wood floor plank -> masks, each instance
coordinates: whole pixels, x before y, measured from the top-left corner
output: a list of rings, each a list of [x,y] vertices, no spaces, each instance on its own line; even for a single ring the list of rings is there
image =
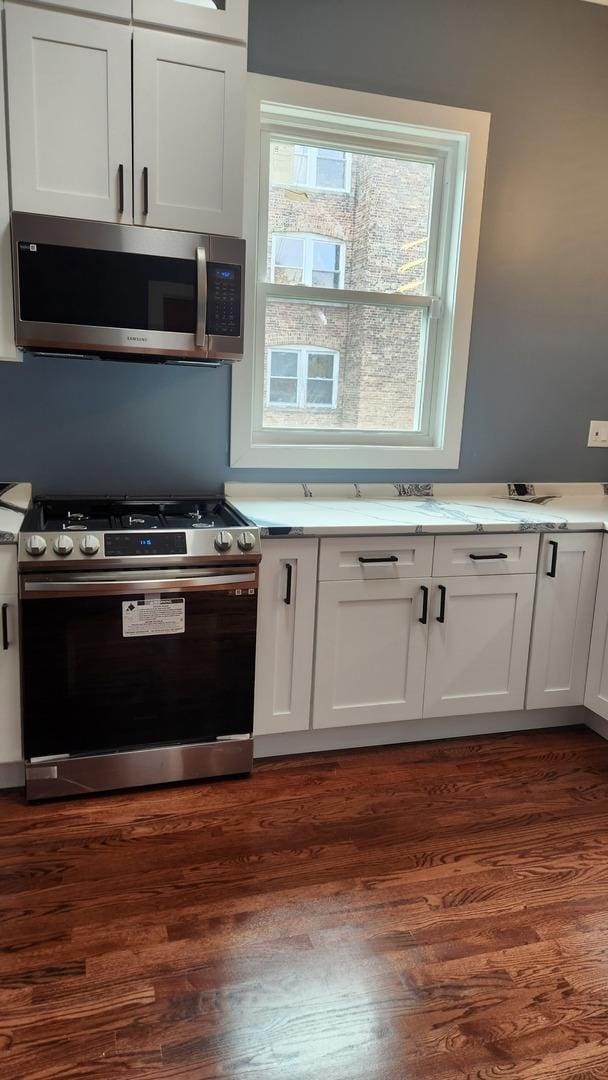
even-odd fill
[[[271,760],[258,765],[250,781],[197,784],[28,807],[17,792],[0,794],[0,1076],[6,1080],[334,1080],[608,1080],[608,745],[587,729],[559,729]]]

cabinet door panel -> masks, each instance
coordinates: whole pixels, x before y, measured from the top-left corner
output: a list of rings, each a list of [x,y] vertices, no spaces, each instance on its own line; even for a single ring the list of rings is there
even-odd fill
[[[7,596],[16,596],[18,592],[17,563],[17,549],[15,545],[11,544],[0,545],[0,594]]]
[[[534,575],[515,575],[508,577],[496,577],[445,579],[445,622],[439,623],[440,600],[438,587],[432,602],[424,706],[424,717],[435,717],[523,709],[535,582]]]
[[[134,35],[134,149],[136,204],[136,221],[153,226],[240,236],[242,229],[243,129],[245,70],[246,56],[243,47],[136,29]]]
[[[428,587],[429,581],[398,579],[394,580],[320,582],[318,601],[313,718],[313,728],[339,727],[421,718],[422,712],[427,635],[426,626],[419,621],[422,608],[422,586]]]
[[[602,539],[601,535],[592,533],[545,535],[542,543],[537,584],[526,704],[529,709],[583,704]],[[555,552],[555,577],[551,572]]]
[[[0,612],[4,607],[7,632],[7,640],[3,640],[5,635],[0,633],[0,764],[15,762],[22,759],[21,739],[18,628],[18,602],[14,595],[0,595]]]
[[[254,726],[254,734],[259,735],[309,729],[314,637],[318,541],[311,539],[264,542],[260,573]]]
[[[131,33],[128,27],[80,17],[6,3],[8,104],[13,208],[17,210],[111,221],[132,221],[131,191]],[[124,213],[120,215],[119,166],[124,170]]]
[[[584,704],[588,708],[608,720],[608,537],[604,535],[592,633]]]
[[[215,37],[246,41],[248,25],[248,0],[189,0],[133,0],[133,17],[135,21],[164,27],[168,29],[178,29]]]

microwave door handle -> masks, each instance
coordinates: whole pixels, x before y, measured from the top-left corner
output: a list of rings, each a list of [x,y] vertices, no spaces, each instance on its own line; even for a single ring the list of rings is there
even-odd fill
[[[207,255],[205,245],[197,246],[196,253],[197,279],[197,305],[195,346],[202,350],[207,350],[207,308],[208,298],[207,275]]]

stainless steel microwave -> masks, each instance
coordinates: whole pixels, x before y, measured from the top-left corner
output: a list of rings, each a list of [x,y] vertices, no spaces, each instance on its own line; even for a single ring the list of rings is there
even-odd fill
[[[14,212],[12,216],[12,237],[16,343],[19,348],[42,352],[90,354],[200,363],[242,359],[245,243],[240,239]]]

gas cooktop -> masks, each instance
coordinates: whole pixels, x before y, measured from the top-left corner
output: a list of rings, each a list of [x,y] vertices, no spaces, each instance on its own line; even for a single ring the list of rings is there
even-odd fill
[[[35,563],[114,560],[141,558],[157,561],[166,557],[182,559],[254,554],[260,551],[259,531],[222,498],[212,496],[200,498],[163,498],[159,499],[44,497],[36,500],[24,519],[20,537],[20,562],[31,567]]]

